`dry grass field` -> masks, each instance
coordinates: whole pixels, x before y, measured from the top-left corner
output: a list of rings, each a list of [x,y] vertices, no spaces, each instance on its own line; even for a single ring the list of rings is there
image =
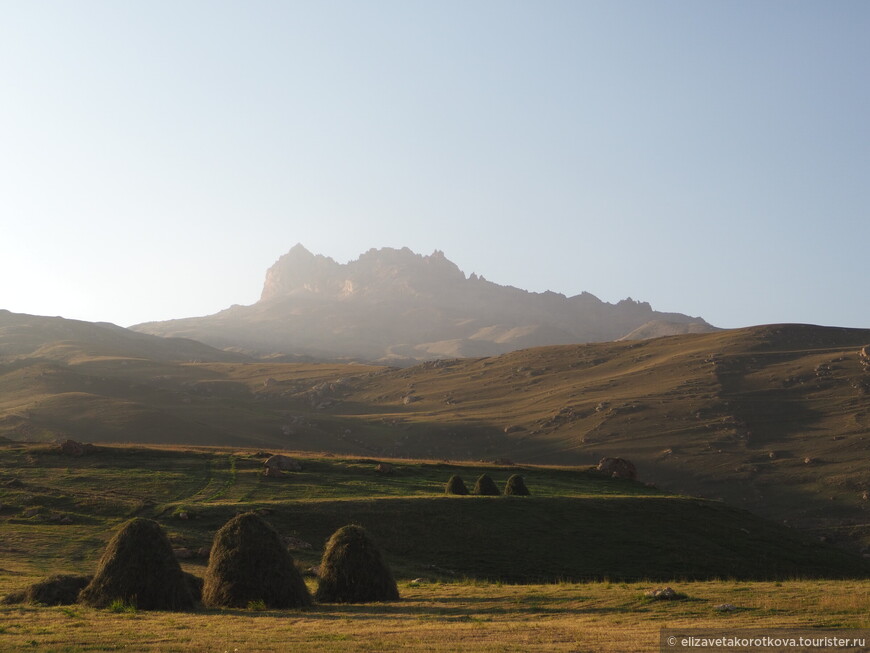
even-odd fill
[[[699,582],[674,584],[688,598],[677,601],[650,601],[643,592],[661,585],[646,583],[608,583],[513,585],[473,582],[411,584],[407,581],[400,583],[401,601],[366,605],[319,605],[305,611],[208,610],[186,613],[96,610],[76,605],[55,607],[0,606],[0,651],[77,652],[81,651],[204,652],[246,652],[303,651],[334,653],[353,651],[487,652],[522,651],[593,653],[658,652],[661,627],[719,628],[870,628],[870,581]],[[731,602],[737,610],[727,613],[716,612],[715,605]]]

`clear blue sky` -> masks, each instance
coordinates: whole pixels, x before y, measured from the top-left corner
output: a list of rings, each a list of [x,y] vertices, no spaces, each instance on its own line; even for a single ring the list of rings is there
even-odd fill
[[[870,328],[867,286],[870,210],[870,1],[783,0],[491,1],[460,0],[332,1],[0,0],[0,309],[122,324],[203,314],[257,301],[266,269],[296,243],[344,262],[375,246],[407,247],[424,254],[440,248],[467,273],[535,291],[590,292],[609,302],[632,296],[660,309],[699,315],[722,327],[792,321]]]

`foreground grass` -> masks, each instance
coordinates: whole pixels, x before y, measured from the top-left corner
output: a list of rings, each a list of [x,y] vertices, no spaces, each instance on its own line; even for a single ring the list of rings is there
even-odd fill
[[[658,630],[665,627],[802,628],[869,628],[870,620],[870,581],[790,581],[779,583],[714,581],[675,584],[688,598],[681,601],[651,601],[642,594],[655,586],[649,583],[599,583],[531,585],[506,585],[475,582],[401,584],[402,601],[367,605],[319,605],[304,611],[203,610],[190,613],[146,612],[114,612],[83,607],[0,606],[0,649],[62,652],[131,650],[147,652],[202,651],[256,652],[277,651],[343,652],[348,651],[514,651],[593,652],[658,651]],[[716,612],[714,605],[731,602],[738,609],[729,613]]]

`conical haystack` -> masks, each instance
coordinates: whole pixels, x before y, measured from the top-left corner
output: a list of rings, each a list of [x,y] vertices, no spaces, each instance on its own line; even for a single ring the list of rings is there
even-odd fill
[[[462,478],[457,475],[452,475],[445,486],[445,493],[453,495],[468,495],[469,493],[467,488]]]
[[[152,520],[137,518],[125,523],[110,541],[99,563],[95,576],[79,596],[79,601],[95,607],[105,607],[117,600],[144,610],[181,610],[193,608],[194,601],[183,573],[173,554],[171,545],[160,525]]]
[[[501,494],[498,488],[490,476],[486,474],[482,474],[477,480],[472,493],[476,495],[484,495],[497,496]]]
[[[204,580],[202,599],[204,605],[214,607],[247,607],[250,602],[261,601],[269,608],[283,609],[310,606],[311,597],[291,555],[275,530],[255,513],[249,512],[235,517],[225,524],[216,534]]]
[[[320,602],[337,603],[355,603],[399,600],[399,595],[396,583],[379,550],[365,529],[357,525],[349,525],[341,528],[332,535],[327,543],[320,567],[318,588],[314,597]]]
[[[524,482],[523,477],[517,474],[514,474],[509,477],[505,486],[504,495],[524,496],[529,496],[530,492]]]

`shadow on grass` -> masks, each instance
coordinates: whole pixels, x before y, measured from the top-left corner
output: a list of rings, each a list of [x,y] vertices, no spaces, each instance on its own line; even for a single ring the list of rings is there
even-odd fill
[[[503,599],[503,605],[492,605],[499,599],[474,597],[440,599],[424,606],[414,602],[397,602],[366,604],[317,604],[309,608],[286,611],[277,610],[255,611],[240,609],[202,609],[199,613],[211,615],[229,615],[262,619],[287,618],[293,616],[306,619],[325,620],[373,620],[388,617],[396,619],[433,619],[472,620],[513,615],[524,620],[534,616],[559,615],[590,615],[623,614],[627,612],[638,611],[657,605],[665,607],[704,603],[703,599],[688,598],[677,601],[645,601],[641,596],[613,606],[582,605],[583,599],[572,598],[520,599]],[[580,606],[557,605],[580,602]],[[549,605],[538,605],[538,600]]]

